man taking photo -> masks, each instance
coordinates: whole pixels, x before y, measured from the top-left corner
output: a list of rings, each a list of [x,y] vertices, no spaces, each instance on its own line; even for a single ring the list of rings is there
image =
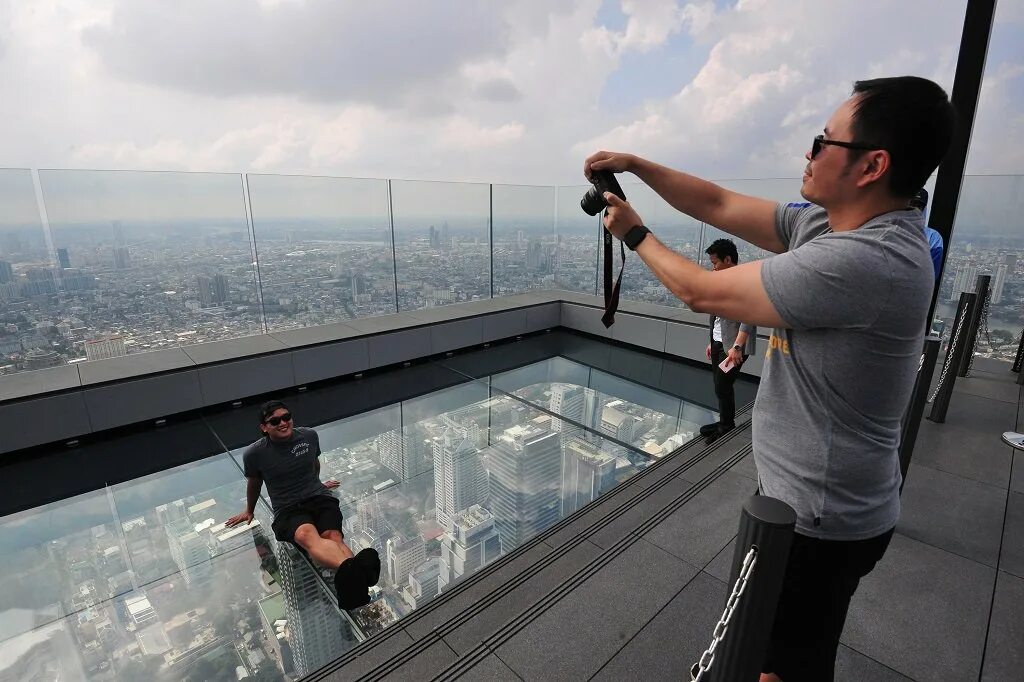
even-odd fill
[[[729,191],[714,184],[629,154],[599,151],[585,160],[584,171],[632,172],[678,210],[779,255],[712,273],[669,249],[651,235],[632,206],[607,192],[606,229],[636,251],[659,280],[692,309],[773,328],[752,419],[754,455],[762,493],[785,501],[796,510],[798,519],[761,682],[833,681],[835,655],[851,599],[860,581],[884,554],[900,514],[898,449],[901,418],[909,401],[919,361],[934,278],[921,212],[908,206],[910,200],[947,153],[956,116],[945,92],[932,81],[911,76],[859,81],[810,145],[800,193],[810,204],[785,205]]]

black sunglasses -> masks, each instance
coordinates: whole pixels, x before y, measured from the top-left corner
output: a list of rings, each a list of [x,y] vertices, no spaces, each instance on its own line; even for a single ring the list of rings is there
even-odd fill
[[[285,414],[268,418],[265,422],[266,423],[272,426],[278,426],[282,422],[290,422],[292,419],[292,413],[285,413]]]
[[[816,157],[821,150],[822,146],[827,145],[831,145],[850,149],[861,150],[876,150],[881,148],[877,146],[854,142],[845,142],[825,139],[824,135],[820,134],[815,136],[812,145],[810,156],[812,160]]]

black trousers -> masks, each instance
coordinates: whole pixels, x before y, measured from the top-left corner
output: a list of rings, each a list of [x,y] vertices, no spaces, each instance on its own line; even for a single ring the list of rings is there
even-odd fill
[[[722,371],[718,365],[727,357],[727,352],[721,341],[711,341],[711,358],[715,393],[719,403],[720,423],[723,429],[732,429],[735,425],[735,412],[736,414],[734,384],[740,373],[741,367],[735,367],[727,373]],[[743,358],[744,362],[748,356],[744,354]]]

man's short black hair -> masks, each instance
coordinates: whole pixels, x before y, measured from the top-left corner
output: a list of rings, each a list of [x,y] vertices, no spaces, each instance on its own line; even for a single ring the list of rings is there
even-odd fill
[[[929,198],[929,194],[925,188],[921,188],[911,199],[908,206],[923,212],[927,207]]]
[[[733,264],[737,264],[739,259],[736,245],[732,240],[725,238],[720,238],[711,243],[704,253],[714,256],[723,262],[727,256],[731,259]]]
[[[276,400],[271,400],[261,404],[259,416],[261,424],[265,423],[268,417],[269,417],[277,410],[282,408],[287,410],[289,409],[282,401]]]
[[[903,76],[860,81],[853,85],[853,94],[858,96],[855,104],[852,126],[854,141],[887,150],[891,158],[891,169],[888,175],[889,189],[894,196],[909,198],[922,186],[948,151],[956,122],[956,113],[945,91],[936,83],[920,77]]]

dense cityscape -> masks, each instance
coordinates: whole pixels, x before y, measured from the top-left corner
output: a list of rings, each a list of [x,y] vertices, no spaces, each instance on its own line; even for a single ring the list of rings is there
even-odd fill
[[[251,526],[227,530],[222,522],[244,506],[245,490],[237,466],[224,455],[6,519],[2,536],[8,562],[0,593],[5,630],[0,638],[0,680],[7,682],[39,675],[66,680],[147,680],[295,679],[329,662],[357,643],[350,626],[327,597],[330,573],[316,570],[290,546],[272,539],[269,510],[261,505]],[[370,635],[405,615],[691,439],[698,426],[714,418],[713,411],[645,388],[655,409],[576,384],[543,382],[521,386],[513,394],[466,402],[479,392],[477,384],[426,395],[403,409],[424,418],[403,425],[398,406],[317,427],[323,451],[321,477],[339,479],[346,538],[354,550],[376,547],[384,565],[372,603],[353,614],[363,632]],[[531,402],[562,417],[531,407]]]
[[[51,228],[51,236],[38,229],[0,229],[0,375],[274,331],[418,309],[545,288],[595,293],[602,254],[598,248],[596,224],[565,220],[557,237],[549,222],[526,220],[494,229],[493,265],[486,218],[476,227],[450,228],[446,221],[398,231],[394,245],[389,230],[282,223],[267,230],[269,237],[252,244],[243,224],[130,224],[115,220],[107,224]],[[988,356],[1011,359],[1024,317],[1024,244],[1009,239],[972,241],[966,237],[955,241],[943,274],[936,328],[949,325],[960,290],[973,290],[977,274],[992,276],[989,334],[979,341],[978,351]],[[623,298],[671,306],[682,305],[636,258],[627,256]],[[703,249],[721,233],[706,226],[656,225],[659,238],[678,251],[706,265]],[[766,253],[741,241],[740,262],[766,257]]]

